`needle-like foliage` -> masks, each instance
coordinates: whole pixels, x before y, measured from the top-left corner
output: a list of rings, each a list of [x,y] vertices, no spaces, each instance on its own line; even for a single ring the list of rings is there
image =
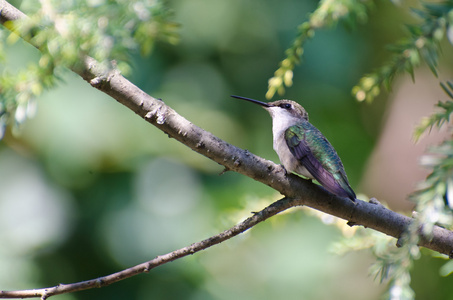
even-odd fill
[[[395,44],[388,48],[394,53],[390,61],[373,72],[362,77],[359,82],[351,91],[358,101],[371,101],[380,94],[382,86],[388,89],[391,89],[391,84],[396,75],[403,72],[408,72],[414,80],[414,69],[418,67],[423,62],[428,66],[435,76],[437,76],[438,61],[441,51],[440,43],[447,36],[450,42],[453,43],[452,37],[453,29],[452,25],[453,19],[453,1],[449,0],[438,4],[424,4],[422,10],[412,10],[421,20],[417,25],[407,25],[408,36]]]
[[[135,0],[131,1],[114,0],[84,1],[63,1],[41,0],[39,5],[34,1],[24,1],[21,6],[29,18],[3,24],[13,32],[17,32],[41,51],[40,58],[22,69],[16,70],[6,68],[0,69],[0,139],[4,135],[7,125],[12,124],[14,129],[34,114],[36,107],[34,98],[41,94],[43,90],[54,86],[60,76],[61,66],[72,67],[82,65],[85,57],[89,56],[107,65],[112,64],[126,75],[130,69],[128,62],[128,50],[139,50],[144,56],[150,53],[156,40],[162,40],[173,44],[178,41],[177,24],[169,20],[170,14],[160,1]],[[20,38],[14,33],[8,33],[4,28],[0,33],[1,45],[5,43],[14,44]],[[0,58],[4,61],[8,60],[4,47],[0,47]]]
[[[269,79],[268,86],[268,90],[266,94],[266,98],[271,99],[277,91],[281,96],[284,92],[286,87],[292,86],[293,72],[296,65],[300,63],[304,52],[305,43],[309,40],[314,37],[316,31],[322,29],[335,27],[340,22],[353,27],[358,23],[365,22],[368,17],[368,10],[372,5],[372,1],[368,0],[363,1],[357,0],[321,0],[316,10],[309,16],[309,20],[298,26],[298,33],[291,47],[286,50],[286,58],[280,62],[279,68],[275,72],[273,77]]]
[[[389,89],[394,78],[397,74],[407,71],[413,78],[415,69],[424,61],[436,77],[440,52],[440,43],[446,36],[453,44],[453,0],[448,0],[437,4],[424,3],[422,9],[413,9],[414,14],[421,20],[418,24],[407,26],[407,36],[403,39],[388,47],[393,54],[389,62],[372,72],[362,77],[356,86],[352,88],[352,93],[358,101],[371,101],[380,94],[382,86]],[[317,30],[336,26],[339,22],[351,27],[368,20],[369,8],[374,4],[370,1],[343,0],[339,1],[322,0],[316,10],[310,15],[308,20],[299,26],[297,35],[291,47],[286,50],[286,58],[280,62],[279,68],[275,72],[273,77],[269,79],[268,89],[266,96],[269,100],[277,92],[282,95],[287,87],[292,86],[293,72],[296,65],[300,63],[304,52],[305,43],[314,36]]]

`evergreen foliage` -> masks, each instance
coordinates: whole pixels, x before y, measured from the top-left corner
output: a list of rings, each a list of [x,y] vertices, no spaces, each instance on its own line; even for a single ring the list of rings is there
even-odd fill
[[[2,138],[8,124],[13,125],[13,130],[34,114],[36,105],[34,100],[43,90],[48,89],[55,85],[60,77],[61,67],[73,67],[82,66],[87,55],[108,66],[112,65],[125,74],[130,73],[128,51],[139,51],[145,55],[150,53],[156,40],[161,40],[174,44],[179,40],[176,31],[179,25],[169,20],[170,13],[160,1],[148,1],[144,0],[128,1],[117,0],[71,1],[57,1],[47,0],[41,2],[42,6],[37,6],[36,1],[24,1],[21,6],[28,18],[15,22],[8,22],[4,25],[12,31],[7,37],[4,31],[0,37],[3,43],[15,43],[20,39],[16,32],[40,50],[41,54],[39,59],[18,70],[13,71],[9,68],[0,69],[0,138]],[[4,63],[8,61],[7,55],[0,47],[0,57]]]

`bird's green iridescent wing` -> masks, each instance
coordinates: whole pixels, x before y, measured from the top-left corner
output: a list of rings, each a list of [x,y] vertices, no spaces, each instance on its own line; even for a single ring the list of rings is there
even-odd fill
[[[317,181],[329,191],[341,197],[347,197],[354,201],[356,196],[349,184],[342,163],[335,150],[319,130],[308,122],[303,123],[289,127],[285,133],[285,138],[288,146],[291,152],[298,160],[310,173]]]

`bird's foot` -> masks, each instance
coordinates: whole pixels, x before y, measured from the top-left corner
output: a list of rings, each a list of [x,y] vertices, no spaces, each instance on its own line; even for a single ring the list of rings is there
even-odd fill
[[[289,174],[285,167],[281,164],[279,166],[281,167],[284,172],[285,176],[287,176]]]

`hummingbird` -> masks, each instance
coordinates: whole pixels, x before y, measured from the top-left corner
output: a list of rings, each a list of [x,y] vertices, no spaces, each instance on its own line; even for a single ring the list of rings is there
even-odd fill
[[[286,171],[292,173],[303,176],[310,179],[315,179],[328,191],[338,196],[348,198],[355,202],[356,196],[348,181],[343,165],[336,151],[323,134],[314,126],[308,120],[308,114],[304,108],[296,102],[291,100],[280,100],[268,103],[244,97],[232,95],[231,97],[244,100],[249,101],[262,106],[272,116],[273,147]]]

